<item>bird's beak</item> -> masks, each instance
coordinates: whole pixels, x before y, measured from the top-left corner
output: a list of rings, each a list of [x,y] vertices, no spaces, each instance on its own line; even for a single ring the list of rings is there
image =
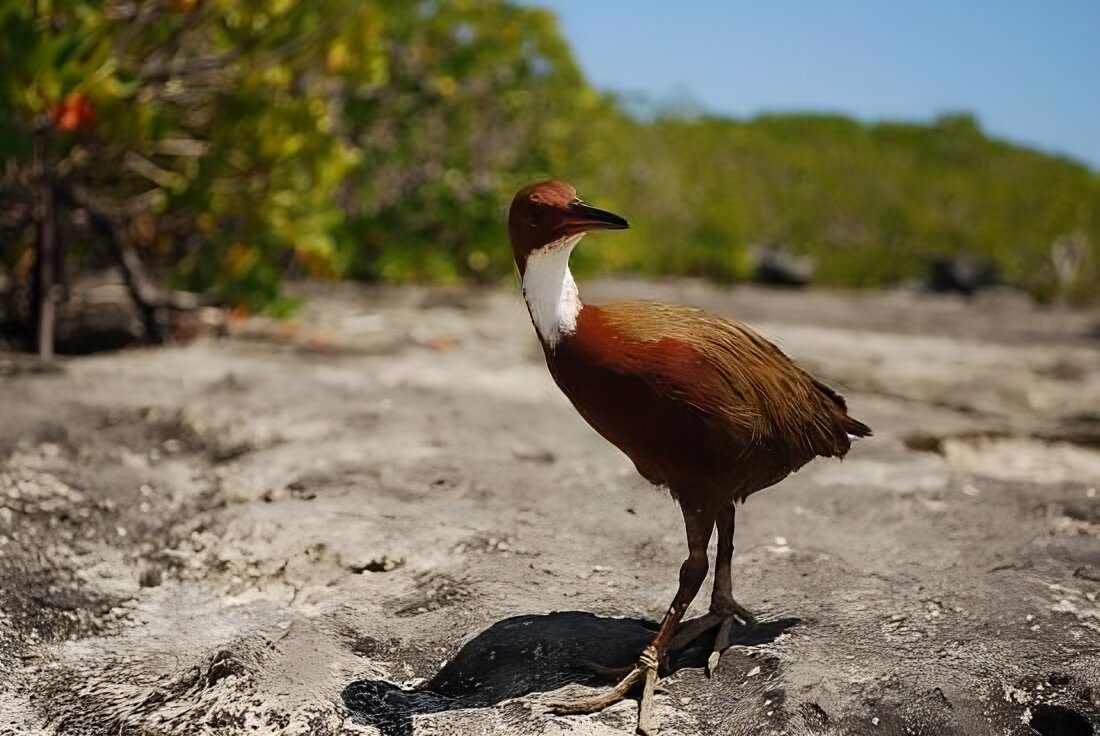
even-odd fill
[[[581,201],[575,201],[568,208],[569,215],[567,225],[568,229],[573,233],[599,229],[627,229],[629,225],[626,219],[613,213],[593,207]]]

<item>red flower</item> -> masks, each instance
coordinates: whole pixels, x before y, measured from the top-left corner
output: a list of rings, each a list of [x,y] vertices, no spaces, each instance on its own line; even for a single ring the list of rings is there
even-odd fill
[[[60,103],[51,107],[49,111],[50,120],[59,129],[69,131],[89,130],[95,125],[95,109],[86,95],[80,92],[71,92]]]

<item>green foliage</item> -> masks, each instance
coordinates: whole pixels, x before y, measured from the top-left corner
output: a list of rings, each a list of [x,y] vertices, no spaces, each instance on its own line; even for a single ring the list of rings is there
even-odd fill
[[[655,273],[684,273],[736,279],[744,276],[749,245],[777,241],[818,258],[820,282],[851,287],[882,286],[925,274],[933,258],[963,253],[996,263],[1008,281],[1024,285],[1039,295],[1056,290],[1051,247],[1060,237],[1073,236],[1092,251],[1082,261],[1075,283],[1063,286],[1068,296],[1100,298],[1100,176],[1077,163],[988,139],[969,116],[944,116],[931,125],[889,123],[865,125],[837,116],[783,115],[740,121],[716,118],[660,118],[646,124],[629,121],[608,128],[604,149],[612,160],[630,162],[628,178],[623,167],[613,167],[585,182],[586,195],[597,201],[604,191],[612,193],[638,233],[601,243],[602,258],[594,266]]]
[[[564,165],[579,131],[577,123],[601,105],[601,99],[585,86],[551,14],[495,2],[408,3],[401,12],[390,10],[376,18],[381,41],[377,66],[386,72],[376,85],[349,87],[344,98],[343,133],[359,153],[359,164],[347,181],[348,234],[361,247],[354,268],[357,276],[395,281],[418,279],[448,281],[460,278],[494,276],[512,269],[510,251],[500,246],[502,205],[523,178]],[[352,28],[346,41],[339,39],[334,51],[343,59],[345,45],[356,55],[358,32]]]
[[[1098,297],[1100,289],[1100,176],[1081,165],[988,139],[969,116],[944,116],[931,125],[858,123],[836,116],[768,116],[746,121],[668,114],[641,119],[587,86],[549,12],[500,0],[416,0],[384,2],[353,0],[164,0],[142,3],[114,0],[0,0],[0,154],[6,162],[0,189],[0,240],[26,244],[36,149],[63,188],[116,222],[145,257],[161,265],[178,284],[253,308],[276,305],[279,282],[288,274],[408,281],[492,280],[512,272],[502,226],[510,194],[526,181],[551,175],[574,181],[588,199],[628,216],[634,230],[578,250],[580,269],[692,275],[732,281],[747,277],[751,244],[781,241],[818,259],[820,280],[842,286],[878,286],[921,275],[936,255],[968,253],[996,262],[1006,277],[1042,296]],[[1060,238],[1083,253],[1072,276],[1057,280],[1050,247]],[[92,241],[92,236],[73,231],[67,237]],[[15,261],[14,246],[0,256]]]
[[[23,135],[7,154],[25,162],[30,158],[29,131],[36,128],[63,187],[82,194],[91,206],[126,223],[134,239],[167,262],[177,263],[177,279],[190,286],[211,290],[221,298],[258,306],[275,297],[283,271],[297,260],[335,271],[342,265],[333,232],[344,219],[333,195],[355,158],[332,133],[324,87],[313,82],[308,71],[315,62],[327,3],[247,2],[213,0],[209,2],[133,3],[1,0],[0,14],[3,24],[1,59],[16,81],[4,90],[0,127],[21,129]],[[68,132],[56,119],[44,125],[42,118],[73,95],[86,97],[95,113],[95,122]]]
[[[507,251],[499,247],[501,201],[531,172],[546,172],[566,161],[579,129],[567,122],[604,103],[586,87],[550,13],[495,1],[399,2],[252,0],[178,0],[150,3],[0,0],[0,61],[8,72],[0,83],[0,130],[4,156],[21,170],[4,178],[1,195],[10,208],[30,182],[36,137],[63,187],[82,195],[82,201],[122,222],[134,242],[172,269],[179,284],[255,308],[270,302],[288,271],[335,277],[348,274],[397,281],[495,277],[510,268]],[[94,111],[94,120],[64,124],[58,111],[75,95]]]

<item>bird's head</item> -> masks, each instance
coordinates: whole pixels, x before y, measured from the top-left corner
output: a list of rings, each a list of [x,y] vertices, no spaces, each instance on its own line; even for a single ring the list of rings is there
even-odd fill
[[[531,253],[575,243],[577,238],[592,229],[626,229],[629,225],[625,219],[610,212],[593,207],[578,198],[575,189],[569,184],[559,181],[542,181],[525,186],[514,197],[509,210],[508,227],[515,259],[521,273],[525,272],[526,260]]]

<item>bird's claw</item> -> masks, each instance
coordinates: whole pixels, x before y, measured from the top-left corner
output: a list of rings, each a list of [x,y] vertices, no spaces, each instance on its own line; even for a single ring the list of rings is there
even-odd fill
[[[638,733],[650,736],[657,733],[652,723],[652,710],[657,680],[660,656],[654,647],[649,646],[643,652],[631,671],[617,684],[610,689],[599,691],[572,685],[569,689],[564,688],[555,695],[537,701],[539,706],[546,711],[558,715],[584,714],[600,711],[624,699],[639,680],[643,681],[643,691],[639,702]]]
[[[740,624],[746,626],[753,626],[756,622],[756,616],[750,611],[731,597],[712,600],[710,614],[716,617],[727,618],[733,618]]]
[[[721,657],[725,650],[729,648],[731,636],[732,625],[735,620],[735,616],[729,616],[722,621],[716,634],[711,654],[709,655],[705,670],[705,674],[709,679],[715,673],[720,662]]]
[[[673,638],[670,649],[679,650],[689,646],[705,633],[715,631],[713,643],[704,670],[707,677],[712,677],[719,666],[722,653],[731,646],[734,638],[732,634],[735,626],[752,626],[757,621],[752,614],[735,602],[729,601],[719,608],[714,608],[703,616],[684,622]]]
[[[719,664],[722,652],[715,650],[709,656],[705,668],[705,673],[708,678],[712,677],[716,671]]]

